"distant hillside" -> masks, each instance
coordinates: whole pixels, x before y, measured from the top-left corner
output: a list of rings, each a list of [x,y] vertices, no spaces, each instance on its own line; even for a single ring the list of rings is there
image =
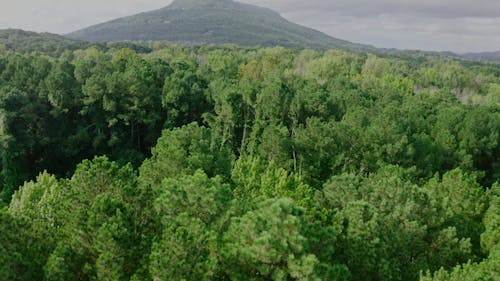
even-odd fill
[[[0,45],[4,46],[7,50],[19,53],[30,53],[34,52],[41,53],[51,56],[56,57],[60,56],[65,51],[72,51],[91,47],[95,47],[103,51],[114,49],[128,48],[140,53],[148,53],[153,50],[146,43],[121,41],[122,42],[114,42],[92,43],[78,40],[70,39],[60,35],[49,33],[40,33],[15,29],[7,29],[5,30],[0,30]]]
[[[162,9],[122,18],[93,26],[68,34],[69,38],[94,42],[117,41],[162,41],[186,44],[220,44],[229,43],[247,46],[282,46],[292,48],[343,48],[356,51],[368,51],[376,49],[370,46],[352,43],[331,37],[318,31],[295,24],[285,19],[272,10],[241,3],[230,0],[175,0],[172,4]]]
[[[500,62],[500,51],[495,51],[497,52],[485,52],[473,53],[469,53],[461,55],[461,57],[468,59],[477,60],[487,61]]]
[[[140,53],[148,53],[155,49],[163,47],[169,42],[180,43],[201,44],[204,42],[186,41],[159,40],[123,39],[115,39],[108,41],[89,40],[91,42],[69,38],[61,35],[49,33],[40,33],[15,29],[0,30],[0,45],[5,47],[8,50],[20,53],[29,53],[36,52],[56,57],[60,56],[65,51],[71,51],[88,48],[92,46],[104,51],[114,49],[128,48]],[[284,44],[260,44],[262,46],[282,46],[294,48],[342,48],[357,51],[374,53],[380,56],[397,57],[405,59],[457,59],[478,62],[500,64],[500,51],[496,52],[487,52],[458,54],[450,52],[439,52],[412,50],[382,49],[335,39],[318,32],[319,34],[327,37],[338,44],[330,46],[308,43],[300,47],[298,43],[292,46]],[[180,9],[184,11],[201,0],[185,0],[181,2],[175,2],[170,6],[163,9]],[[241,4],[237,4],[273,14],[277,15],[270,10],[249,5]],[[255,46],[259,44],[246,44],[235,42],[228,42],[233,44]],[[233,2],[229,0],[208,0],[218,3],[225,1]],[[207,42],[213,44],[223,44],[223,40],[219,43],[215,42]],[[164,45],[154,41],[165,41]],[[207,4],[203,4],[200,8]]]
[[[5,30],[0,30],[0,45],[3,45],[6,49],[22,53],[41,52],[50,55],[56,56],[67,50],[74,50],[83,48],[89,45],[88,43],[67,38],[59,35],[48,33],[38,33],[15,29],[7,29]]]

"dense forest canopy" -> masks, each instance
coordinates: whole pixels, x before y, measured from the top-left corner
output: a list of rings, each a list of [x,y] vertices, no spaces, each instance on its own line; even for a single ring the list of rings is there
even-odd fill
[[[338,50],[316,51],[278,48],[198,47],[168,46],[137,50],[96,46],[46,55],[22,53],[0,48],[0,173],[1,177],[0,238],[0,280],[440,280],[500,280],[500,66],[438,59],[357,54]]]

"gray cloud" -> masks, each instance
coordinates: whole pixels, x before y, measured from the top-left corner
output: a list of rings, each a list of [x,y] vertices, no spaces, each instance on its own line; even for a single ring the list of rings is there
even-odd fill
[[[244,2],[272,8],[290,20],[319,30],[336,37],[356,42],[371,44],[379,47],[411,49],[440,50],[452,50],[458,52],[500,50],[500,1],[493,0],[327,0],[240,0]],[[64,33],[118,17],[155,9],[168,5],[172,0],[88,0],[84,1],[68,0],[0,0],[0,28],[21,28],[29,30]]]
[[[492,0],[387,0],[311,0],[307,1],[295,0],[276,0],[272,1],[254,0],[245,1],[276,8],[285,13],[308,10],[317,10],[326,11],[339,14],[346,16],[369,17],[378,16],[386,14],[401,14],[418,15],[426,17],[455,18],[466,17],[496,17],[500,15],[500,1]]]
[[[307,1],[295,0],[276,0],[272,1],[256,0],[247,0],[255,4],[264,5],[279,11],[287,18],[298,23],[313,27],[330,35],[352,41],[370,44],[380,47],[410,49],[438,50],[450,50],[458,52],[463,52],[493,50],[500,50],[500,1],[492,0],[339,0],[311,0]]]

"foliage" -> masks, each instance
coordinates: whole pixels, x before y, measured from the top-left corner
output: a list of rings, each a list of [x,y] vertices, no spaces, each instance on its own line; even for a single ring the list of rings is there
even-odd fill
[[[0,280],[391,280],[499,280],[499,243],[500,109],[494,97],[500,87],[500,70],[495,66],[434,59],[357,54],[336,50],[322,51],[269,48],[151,45],[143,51],[138,44],[117,44],[74,50],[69,47],[57,57],[20,53],[10,49],[0,51]]]

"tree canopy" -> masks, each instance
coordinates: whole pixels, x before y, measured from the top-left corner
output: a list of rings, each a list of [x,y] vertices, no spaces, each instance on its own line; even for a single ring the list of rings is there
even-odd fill
[[[254,48],[157,45],[145,54],[131,42],[133,48],[109,47],[69,48],[50,57],[39,53],[26,54],[4,49],[0,54],[0,280],[346,280],[418,280],[427,281],[462,280],[498,280],[500,272],[500,66],[445,59],[386,56],[353,53],[337,50],[320,51],[277,48]]]

